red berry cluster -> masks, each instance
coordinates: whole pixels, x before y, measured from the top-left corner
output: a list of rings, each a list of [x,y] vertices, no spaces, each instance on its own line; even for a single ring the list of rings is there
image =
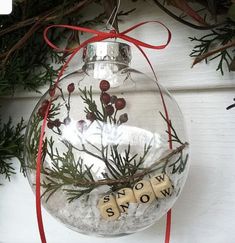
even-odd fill
[[[38,112],[37,114],[42,118],[44,118],[49,104],[49,99],[48,101],[47,99],[43,101],[39,109],[38,108]],[[47,126],[49,129],[53,129],[54,127],[58,127],[56,128],[60,127],[61,123],[62,124],[59,119],[56,119],[53,121],[49,119],[47,125]]]
[[[118,97],[114,95],[110,96],[111,95],[106,92],[107,91],[110,89],[110,83],[106,80],[102,80],[99,85],[100,89],[102,92],[100,98],[101,101],[105,108],[106,113],[108,116],[112,116],[115,112],[115,111],[124,109],[126,105],[126,102],[124,98],[118,98]],[[121,115],[119,119],[120,122],[122,123],[127,121],[128,119],[126,112],[125,114]],[[122,119],[123,122],[121,122]],[[121,117],[121,120],[120,119]]]
[[[53,129],[55,127],[59,128],[61,126],[62,122],[58,119],[54,120],[55,121],[50,120],[48,121],[47,126],[49,129]]]

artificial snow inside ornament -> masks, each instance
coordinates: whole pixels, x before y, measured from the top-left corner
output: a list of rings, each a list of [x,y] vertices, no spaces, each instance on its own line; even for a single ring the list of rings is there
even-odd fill
[[[25,156],[28,180],[35,191],[35,170],[38,151],[40,131],[46,111],[51,100],[42,148],[41,178],[42,204],[48,211],[52,215],[70,228],[81,233],[106,236],[117,236],[137,232],[148,227],[161,217],[172,207],[184,185],[188,170],[188,147],[183,118],[180,110],[176,102],[164,88],[144,74],[129,67],[131,56],[130,46],[124,43],[104,41],[88,44],[84,51],[84,64],[81,70],[73,72],[62,79],[57,87],[51,87],[38,103],[31,116],[26,134],[26,143]]]

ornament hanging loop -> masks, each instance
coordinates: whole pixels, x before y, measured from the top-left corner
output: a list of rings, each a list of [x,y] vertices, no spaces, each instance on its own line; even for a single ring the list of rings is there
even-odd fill
[[[118,33],[119,32],[118,29],[118,25],[117,18],[118,12],[120,8],[121,0],[118,0],[117,4],[113,9],[109,17],[106,22],[105,27],[105,29],[106,31]],[[117,26],[115,28],[114,24]],[[116,25],[115,23],[116,22]],[[116,41],[116,38],[115,39]]]

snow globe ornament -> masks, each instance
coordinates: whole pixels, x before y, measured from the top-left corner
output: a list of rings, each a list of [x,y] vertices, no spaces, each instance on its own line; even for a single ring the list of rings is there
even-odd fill
[[[133,233],[149,227],[165,214],[173,205],[183,187],[188,171],[188,147],[183,116],[176,102],[164,87],[142,73],[130,68],[131,54],[130,46],[124,43],[103,41],[88,44],[84,50],[83,60],[84,64],[82,68],[64,77],[57,86],[51,87],[45,95],[40,99],[31,116],[26,132],[25,161],[27,169],[27,176],[33,190],[35,191],[35,172],[39,143],[40,131],[46,111],[49,110],[46,120],[46,128],[42,147],[41,170],[41,182],[42,204],[50,214],[70,228],[81,233],[102,236],[118,236]]]

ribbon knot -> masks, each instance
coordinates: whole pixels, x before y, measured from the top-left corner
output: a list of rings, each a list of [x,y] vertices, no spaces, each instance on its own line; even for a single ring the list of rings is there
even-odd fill
[[[83,32],[93,34],[93,36],[80,44],[79,47],[72,49],[65,49],[62,51],[67,52],[71,52],[76,54],[80,49],[85,47],[89,43],[102,41],[107,39],[118,38],[133,44],[143,53],[143,51],[141,47],[158,50],[166,48],[170,42],[171,38],[171,33],[169,29],[162,23],[158,21],[145,21],[147,22],[142,22],[127,29],[119,33],[118,33],[114,30],[109,31],[111,32],[104,32],[87,28],[77,26],[61,25],[52,25],[47,27],[44,31],[44,38],[47,44],[54,49],[61,52],[61,48],[57,46],[50,41],[47,36],[48,31],[53,28],[63,28],[70,29],[70,30]],[[134,38],[128,35],[127,34],[135,29],[139,28],[139,27],[150,23],[156,23],[164,27],[167,31],[168,35],[167,40],[165,44],[157,45],[152,45]],[[144,55],[146,59],[146,55]]]

